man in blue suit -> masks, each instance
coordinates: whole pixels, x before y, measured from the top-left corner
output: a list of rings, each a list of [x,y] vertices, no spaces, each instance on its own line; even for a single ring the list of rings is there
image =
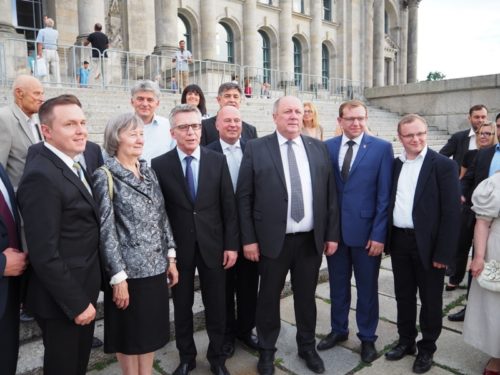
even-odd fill
[[[14,375],[16,371],[19,343],[20,276],[24,271],[27,265],[27,259],[26,254],[21,251],[19,231],[19,218],[14,195],[14,191],[6,172],[0,163],[0,333],[0,373],[7,375]]]
[[[378,297],[378,279],[380,262],[387,233],[388,211],[392,178],[393,151],[390,143],[367,134],[367,109],[363,102],[354,100],[343,103],[339,109],[338,122],[343,131],[343,135],[326,141],[333,167],[335,177],[340,209],[341,240],[337,251],[327,258],[328,262],[331,302],[331,333],[321,340],[317,350],[329,349],[348,338],[348,318],[351,296],[351,278],[353,269],[356,280],[357,296],[356,319],[359,331],[357,335],[361,341],[361,359],[368,364],[378,356],[374,344],[377,338],[376,331],[379,316]]]

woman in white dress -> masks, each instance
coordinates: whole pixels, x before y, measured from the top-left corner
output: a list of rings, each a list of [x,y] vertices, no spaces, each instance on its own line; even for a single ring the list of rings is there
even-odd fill
[[[474,255],[471,265],[471,271],[474,278],[471,285],[464,325],[464,341],[492,357],[488,362],[484,370],[483,375],[495,375],[500,374],[500,321],[499,317],[500,305],[500,293],[487,290],[479,286],[477,279],[484,267],[485,262],[495,259],[500,261],[500,171],[498,171],[478,185],[472,196],[473,210],[476,215],[476,222],[474,236]]]

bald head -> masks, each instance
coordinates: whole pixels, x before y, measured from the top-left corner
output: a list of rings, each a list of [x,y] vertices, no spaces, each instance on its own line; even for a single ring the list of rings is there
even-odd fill
[[[43,86],[37,78],[27,75],[19,75],[15,80],[13,84],[12,89],[15,104],[29,117],[38,112],[44,98],[44,93]]]
[[[227,105],[219,109],[216,119],[216,127],[219,133],[219,137],[225,142],[232,145],[236,143],[240,138],[242,130],[242,124],[240,110],[233,106]]]

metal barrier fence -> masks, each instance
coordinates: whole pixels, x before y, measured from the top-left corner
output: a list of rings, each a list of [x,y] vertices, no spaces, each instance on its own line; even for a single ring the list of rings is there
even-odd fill
[[[32,74],[39,77],[46,84],[61,86],[99,88],[130,89],[138,80],[147,79],[157,82],[162,91],[178,93],[182,90],[182,76],[171,56],[138,53],[109,49],[101,53],[95,48],[73,45],[58,45],[56,58],[51,60],[49,55],[42,61],[37,56],[37,41],[9,38],[0,41],[0,84],[5,86],[10,84],[18,74]],[[295,95],[305,99],[328,99],[345,100],[363,97],[364,86],[362,82],[308,74],[283,72],[279,70],[245,66],[223,62],[203,60],[193,60],[188,66],[188,82],[199,85],[206,95],[215,95],[221,82],[235,81],[240,84],[246,97],[273,98],[285,95]],[[83,61],[89,61],[89,70],[84,70]]]

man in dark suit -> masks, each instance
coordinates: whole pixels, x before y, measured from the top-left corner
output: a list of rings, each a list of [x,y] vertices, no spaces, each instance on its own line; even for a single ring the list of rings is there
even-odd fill
[[[439,152],[441,154],[453,158],[458,166],[458,171],[460,171],[464,157],[467,151],[476,149],[476,132],[479,128],[480,125],[486,121],[488,117],[487,109],[483,104],[478,104],[471,107],[469,111],[468,120],[471,126],[469,129],[459,131],[452,135],[448,141]]]
[[[236,263],[239,240],[236,206],[229,170],[223,155],[199,146],[201,127],[201,114],[197,108],[183,103],[175,107],[170,114],[171,135],[177,142],[176,148],[152,160],[152,167],[156,173],[164,196],[166,209],[170,219],[174,236],[178,247],[177,254],[177,266],[179,273],[179,282],[172,290],[175,309],[175,321],[176,343],[180,356],[180,364],[175,371],[174,375],[185,375],[196,367],[196,348],[193,337],[193,305],[195,269],[198,269],[203,302],[205,307],[206,327],[210,342],[207,355],[211,371],[217,375],[229,374],[225,366],[225,357],[222,351],[224,341],[225,321],[225,270],[230,268]]]
[[[234,267],[226,271],[226,335],[223,350],[227,357],[231,357],[235,351],[234,343],[236,338],[252,349],[258,350],[258,339],[252,332],[255,325],[255,317],[258,283],[258,271],[257,264],[240,255]],[[209,144],[207,148],[225,154],[230,173],[234,191],[236,192],[238,174],[245,146],[245,141],[241,139],[242,124],[240,111],[236,107],[230,106],[224,106],[218,111],[216,125],[220,139]]]
[[[242,98],[242,91],[240,86],[236,83],[231,82],[227,82],[220,85],[218,92],[217,100],[221,108],[228,105],[233,106],[239,110]],[[202,132],[200,144],[203,146],[207,145],[219,139],[219,135],[216,126],[216,116],[211,117],[202,121]],[[252,139],[257,138],[257,131],[255,127],[243,121],[242,124],[242,129],[241,138],[245,141]]]
[[[13,189],[6,172],[0,163],[0,333],[0,373],[7,375],[15,375],[18,355],[19,339],[20,279],[27,265],[27,256],[21,249],[19,218]]]
[[[338,125],[343,129],[343,135],[326,141],[333,167],[340,207],[341,239],[338,251],[328,258],[331,305],[331,333],[321,340],[318,346],[318,350],[326,350],[347,339],[349,332],[348,326],[351,297],[351,277],[354,270],[357,292],[356,319],[359,331],[357,335],[361,342],[361,357],[364,362],[371,363],[378,356],[374,344],[377,338],[376,333],[379,318],[378,291],[378,279],[381,256],[387,234],[387,211],[389,203],[392,174],[393,153],[391,144],[366,133],[367,109],[364,103],[354,100],[343,103],[339,109]]]
[[[280,296],[289,270],[291,275],[297,330],[298,353],[310,370],[319,374],[325,371],[323,362],[315,349],[316,308],[315,293],[322,254],[331,255],[336,251],[339,238],[339,224],[334,179],[326,148],[320,141],[306,136],[301,136],[303,105],[297,97],[285,96],[276,101],[273,108],[273,118],[276,125],[275,133],[247,143],[239,173],[237,193],[244,256],[251,261],[257,262],[261,279],[257,305],[256,322],[260,351],[257,368],[260,375],[274,374],[274,355],[280,328]]]
[[[92,196],[88,177],[74,159],[85,150],[87,135],[86,121],[79,100],[72,95],[62,95],[45,102],[40,108],[39,114],[45,141],[44,147],[26,166],[18,191],[18,201],[25,225],[25,231],[31,267],[31,272],[27,288],[26,304],[33,313],[41,329],[45,349],[44,358],[44,374],[55,374],[82,375],[86,373],[92,341],[97,298],[100,289],[101,277],[98,248],[99,242],[99,219],[98,210]]]
[[[423,373],[429,371],[432,365],[433,354],[436,350],[436,342],[442,329],[442,297],[446,265],[452,261],[458,238],[457,228],[459,224],[460,198],[457,168],[452,161],[437,153],[427,147],[427,125],[425,119],[415,114],[403,116],[398,125],[398,136],[404,148],[402,155],[394,161],[394,177],[389,214],[391,227],[386,249],[391,255],[398,315],[397,320],[399,343],[385,355],[388,360],[399,360],[407,354],[415,354],[415,341],[418,334],[416,323],[417,299],[417,288],[421,300],[420,327],[422,338],[418,343],[418,354],[413,365],[413,373]]]

